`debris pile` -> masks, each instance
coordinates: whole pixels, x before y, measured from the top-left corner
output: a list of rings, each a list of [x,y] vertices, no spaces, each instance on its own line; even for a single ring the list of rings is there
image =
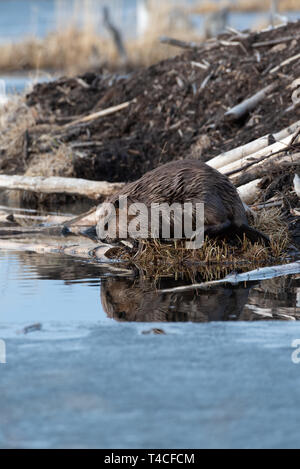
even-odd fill
[[[67,176],[115,183],[131,181],[157,166],[172,160],[190,157],[208,160],[241,146],[239,156],[215,167],[229,175],[235,184],[242,187],[250,184],[239,193],[251,193],[251,203],[283,207],[288,218],[297,216],[298,197],[293,191],[293,179],[299,163],[300,79],[300,21],[258,33],[231,31],[200,45],[164,38],[164,42],[186,48],[183,54],[125,76],[112,75],[102,70],[100,74],[90,73],[72,78],[62,78],[50,83],[36,85],[29,95],[3,117],[0,139],[0,172],[6,175],[45,176]],[[244,147],[251,141],[253,146]],[[158,43],[156,47],[165,47]]]

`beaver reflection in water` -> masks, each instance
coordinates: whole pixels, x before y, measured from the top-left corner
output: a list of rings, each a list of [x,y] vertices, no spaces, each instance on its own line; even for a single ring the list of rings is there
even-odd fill
[[[114,205],[118,217],[119,197],[127,196],[128,206],[133,203],[142,203],[149,207],[154,203],[166,203],[170,206],[174,203],[192,203],[194,208],[196,203],[204,203],[204,234],[211,236],[232,236],[237,235],[242,238],[244,233],[251,242],[261,241],[268,245],[269,240],[266,236],[248,225],[245,209],[236,189],[227,177],[201,161],[195,160],[183,160],[168,163],[146,173],[138,180],[128,184],[107,200]],[[107,215],[107,211],[102,213],[99,207],[99,217]]]
[[[221,321],[242,319],[243,309],[248,299],[250,287],[230,286],[224,285],[213,288],[209,287],[205,290],[190,290],[185,292],[159,293],[151,281],[145,279],[109,278],[101,282],[101,301],[103,309],[108,317],[123,322],[185,322],[189,321],[196,322]],[[166,284],[178,285],[176,281],[167,280]]]

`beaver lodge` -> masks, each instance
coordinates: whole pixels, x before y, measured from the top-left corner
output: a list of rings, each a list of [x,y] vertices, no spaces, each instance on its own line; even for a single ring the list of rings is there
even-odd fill
[[[201,266],[206,269],[208,264],[218,264],[232,272],[232,264],[247,270],[249,264],[264,265],[285,263],[298,253],[300,242],[300,183],[298,179],[300,154],[300,21],[257,33],[231,31],[201,44],[184,42],[165,37],[157,41],[157,48],[163,48],[165,43],[178,48],[178,56],[124,76],[101,71],[36,85],[29,94],[12,99],[1,110],[0,157],[1,203],[38,210],[38,214],[27,215],[7,209],[1,212],[0,246],[44,252],[62,252],[98,260],[121,259],[125,270],[133,263],[154,276],[157,270],[164,276],[181,270],[191,275]],[[95,225],[96,206],[122,188],[124,184],[136,180],[148,171],[168,162],[187,158],[200,160],[228,176],[242,199],[250,208],[248,212],[250,225],[270,236],[270,247],[251,243],[245,238],[236,243],[220,240],[206,240],[203,248],[194,252],[186,251],[181,243],[164,243],[144,241],[136,251],[127,246],[112,247],[99,244],[82,236],[83,228]],[[48,213],[65,203],[71,208],[79,202],[89,211],[74,219],[71,215],[52,216]]]

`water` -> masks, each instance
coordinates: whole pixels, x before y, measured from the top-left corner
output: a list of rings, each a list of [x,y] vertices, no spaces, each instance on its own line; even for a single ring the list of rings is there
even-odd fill
[[[0,98],[4,96],[10,96],[16,94],[20,94],[24,92],[29,92],[35,84],[49,81],[55,78],[56,74],[52,73],[51,74],[44,71],[45,72],[34,73],[28,72],[30,73],[18,73],[6,74],[0,75]]]
[[[42,256],[34,254],[0,251],[1,318],[0,337],[6,344],[6,364],[0,364],[1,421],[0,432],[0,448],[214,448],[282,448],[299,447],[300,395],[300,364],[292,363],[293,341],[300,338],[300,322],[276,320],[300,315],[299,295],[300,287],[299,275],[236,287],[222,287],[208,291],[162,294],[156,293],[150,282],[109,276],[100,266],[58,255]],[[25,335],[22,331],[24,327],[37,322],[41,323],[43,329]],[[157,287],[164,288],[176,283],[165,278]]]
[[[54,31],[59,27],[65,27],[66,22],[72,22],[80,26],[87,20],[91,21],[94,26],[99,29],[103,29],[102,22],[102,9],[106,4],[110,7],[112,19],[124,30],[132,30],[132,24],[135,23],[135,12],[136,0],[87,0],[45,0],[41,1],[37,0],[1,0],[0,5],[0,42],[20,41],[25,37],[35,37],[42,38]]]
[[[299,448],[299,392],[300,379],[299,366],[291,362],[291,343],[295,336],[300,337],[300,324],[274,323],[245,324],[239,323],[180,324],[165,327],[167,335],[141,335],[142,326],[134,324],[104,324],[99,322],[93,324],[85,323],[71,328],[66,324],[52,326],[46,325],[44,331],[23,337],[7,339],[9,362],[1,372],[1,420],[0,443],[2,447],[35,448],[211,448]]]

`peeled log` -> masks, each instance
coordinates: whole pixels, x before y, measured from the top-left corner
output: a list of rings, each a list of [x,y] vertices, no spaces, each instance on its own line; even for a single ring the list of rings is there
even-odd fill
[[[101,196],[107,196],[111,195],[124,186],[124,183],[111,183],[104,181],[93,181],[81,179],[57,177],[51,177],[47,178],[38,176],[37,177],[17,176],[0,175],[0,189],[18,190],[22,190],[39,193],[46,193],[50,194],[54,193],[73,194],[85,196],[91,199],[97,199]]]
[[[246,144],[220,154],[208,161],[207,162],[208,165],[216,169],[218,169],[224,166],[253,154],[260,150],[269,146],[270,140],[275,142],[283,139],[289,136],[295,135],[296,131],[300,128],[300,121],[298,121],[293,124],[277,133],[273,134],[268,134]]]
[[[4,220],[9,221],[16,223],[21,226],[26,226],[34,224],[32,223],[39,224],[56,225],[64,223],[72,219],[71,216],[47,215],[43,216],[44,215],[30,215],[26,214],[26,215],[18,213],[6,213]],[[0,222],[1,220],[1,213],[0,215]]]
[[[187,291],[189,290],[206,288],[209,286],[227,283],[229,283],[232,285],[245,282],[263,280],[275,278],[293,274],[299,274],[300,270],[300,260],[292,263],[288,264],[269,266],[257,269],[242,273],[235,273],[227,275],[224,279],[216,280],[200,283],[196,283],[185,286],[174,287],[168,289],[158,290],[159,293],[166,293]]]
[[[280,141],[275,143],[252,154],[245,158],[240,159],[225,166],[223,166],[218,170],[223,174],[227,174],[233,172],[231,171],[236,171],[243,170],[244,166],[250,163],[254,164],[260,162],[261,158],[266,157],[270,157],[279,151],[286,150],[288,147],[293,136],[293,135],[285,138]]]
[[[277,87],[278,83],[276,82],[269,85],[255,94],[249,98],[243,101],[229,110],[225,113],[225,117],[230,120],[237,120],[239,119],[252,110],[256,108],[259,103],[264,99],[265,99],[267,95]]]
[[[276,170],[276,168],[283,170],[285,166],[288,170],[294,166],[299,166],[300,162],[300,153],[295,153],[291,155],[286,155],[283,153],[279,155],[274,155],[267,158],[262,161],[257,163],[250,167],[242,170],[230,176],[231,182],[236,186],[240,186],[245,184],[257,178],[265,176],[268,172]]]
[[[261,179],[255,179],[255,180],[248,183],[237,188],[239,195],[243,202],[247,204],[251,204],[254,202],[258,195],[260,190],[259,185],[261,181]]]

